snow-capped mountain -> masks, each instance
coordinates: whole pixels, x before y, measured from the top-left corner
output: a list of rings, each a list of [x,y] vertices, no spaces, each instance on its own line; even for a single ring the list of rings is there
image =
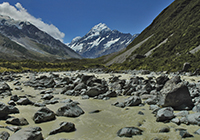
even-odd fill
[[[0,16],[0,58],[24,59],[33,59],[42,60],[40,59],[47,60],[59,59],[78,58],[83,58],[73,50],[58,40],[55,39],[51,36],[45,32],[42,31],[32,24],[30,22],[22,21],[15,20],[7,16],[1,15]]]
[[[116,30],[112,30],[104,24],[103,23],[99,23],[99,24],[94,26],[84,37],[77,37],[72,40],[71,43],[68,44],[68,46],[77,52],[83,57],[88,58],[94,58],[109,54],[115,52],[122,50],[124,48],[135,39],[138,35],[138,34],[133,35],[129,34],[122,33]]]

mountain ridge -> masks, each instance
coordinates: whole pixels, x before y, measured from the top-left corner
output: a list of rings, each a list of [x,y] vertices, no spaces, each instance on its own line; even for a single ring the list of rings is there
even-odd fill
[[[124,34],[126,33],[122,33],[116,30],[112,30],[104,23],[99,23],[90,29],[90,30],[87,34],[80,38],[81,37],[75,37],[72,41],[72,42],[68,44],[69,46],[82,56],[86,58],[95,58],[115,52],[124,49],[132,40],[138,36],[138,34],[133,35],[133,37],[130,33]]]
[[[23,21],[17,21],[13,19],[9,18],[11,17],[1,15],[0,18],[0,33],[5,37],[9,38],[11,42],[14,42],[20,46],[27,51],[33,55],[24,55],[23,58],[20,54],[17,58],[22,59],[20,58],[27,59],[35,59],[40,60],[41,58],[46,60],[76,58],[80,59],[83,58],[70,48],[58,40],[55,39],[47,33],[40,30],[35,26],[29,22]],[[17,51],[16,54],[19,54],[20,50],[19,50],[14,49]],[[14,43],[12,43],[14,48],[15,47]],[[0,43],[1,47],[3,47],[3,44],[1,44]],[[0,52],[3,53],[5,52]],[[7,55],[9,54],[4,54]]]
[[[161,71],[165,70],[170,71],[176,71],[181,70],[184,63],[188,62],[192,65],[191,70],[199,69],[199,60],[200,60],[199,56],[200,52],[195,50],[195,54],[191,54],[190,51],[194,49],[200,45],[200,22],[198,17],[200,16],[200,0],[175,0],[174,2],[164,9],[142,33],[128,45],[124,51],[119,53],[115,55],[106,56],[106,63],[110,66],[115,69],[146,69],[154,71]],[[154,35],[144,43],[130,54],[129,56],[125,56],[125,53],[138,44],[149,37],[149,36]],[[116,59],[119,55],[124,56],[126,60],[118,63]],[[134,57],[134,55],[141,55],[145,57],[139,59]],[[146,54],[151,51],[151,54],[147,55]]]

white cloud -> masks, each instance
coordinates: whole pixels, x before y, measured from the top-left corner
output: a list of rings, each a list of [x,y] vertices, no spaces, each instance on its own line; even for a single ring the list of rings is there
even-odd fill
[[[55,26],[52,24],[48,24],[43,22],[42,19],[38,18],[36,18],[27,12],[27,10],[19,3],[15,4],[15,6],[10,5],[8,2],[2,2],[4,3],[0,4],[0,15],[4,15],[9,16],[9,17],[14,19],[17,20],[27,21],[33,24],[41,30],[46,32],[56,39],[58,39],[63,42],[63,39],[65,35],[63,32],[59,31],[59,29]]]

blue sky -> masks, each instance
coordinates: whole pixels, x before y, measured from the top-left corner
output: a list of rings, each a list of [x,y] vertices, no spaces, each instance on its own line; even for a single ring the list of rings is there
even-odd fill
[[[130,34],[140,33],[147,27],[160,12],[175,0],[14,0],[2,1],[0,0],[0,5],[4,2],[8,2],[11,6],[15,7],[19,11],[19,7],[22,7],[20,11],[26,12],[35,18],[49,25],[53,25],[52,29],[52,33],[55,26],[55,33],[58,28],[59,32],[59,36],[64,43],[71,42],[72,39],[77,36],[84,36],[92,27],[101,22],[106,24],[112,30],[116,29],[124,33],[132,33]],[[0,9],[0,14],[2,14],[1,11],[1,6]]]

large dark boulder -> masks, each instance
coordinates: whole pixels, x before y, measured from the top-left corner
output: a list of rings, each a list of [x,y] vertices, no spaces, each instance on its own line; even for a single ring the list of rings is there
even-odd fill
[[[10,137],[9,140],[43,140],[43,137],[41,132],[41,128],[39,127],[27,127],[29,128],[24,128],[20,130],[19,130]]]
[[[158,104],[163,107],[172,107],[177,110],[190,109],[192,109],[193,105],[192,99],[190,95],[190,93],[187,86],[183,83],[182,82],[177,84],[174,82],[166,82],[166,83],[162,90],[161,91],[159,98],[159,102]]]
[[[192,67],[190,63],[189,62],[185,62],[183,65],[182,71],[185,72],[186,72]]]
[[[68,103],[65,105],[59,108],[56,113],[58,116],[73,117],[78,117],[83,114],[84,114],[84,111],[76,104],[78,103],[73,102],[69,102],[71,103]]]
[[[33,117],[34,122],[36,123],[40,123],[49,121],[57,119],[56,118],[55,113],[51,110],[45,107],[42,108],[35,113]]]
[[[7,118],[9,113],[10,113],[9,107],[3,103],[1,101],[0,104],[0,119],[6,119]]]
[[[2,97],[7,96],[11,96],[12,95],[10,87],[6,82],[0,82],[0,96],[4,96]]]
[[[160,75],[160,76],[156,78],[156,83],[160,85],[164,85],[169,79],[168,76],[163,74],[164,75]]]
[[[135,127],[126,127],[121,129],[117,132],[117,135],[120,137],[131,137],[135,135],[142,135],[143,130],[140,129]]]
[[[11,90],[8,84],[4,82],[0,82],[0,92],[7,90]]]
[[[19,109],[17,107],[10,105],[8,106],[9,110],[9,114],[15,114],[20,113]]]
[[[75,125],[73,123],[69,122],[62,122],[61,124],[60,122],[60,127],[56,129],[51,131],[49,134],[50,135],[51,135],[63,132],[70,132],[75,131]]]
[[[90,79],[94,78],[94,75],[82,75],[81,77],[81,81],[85,84],[87,84]]]

